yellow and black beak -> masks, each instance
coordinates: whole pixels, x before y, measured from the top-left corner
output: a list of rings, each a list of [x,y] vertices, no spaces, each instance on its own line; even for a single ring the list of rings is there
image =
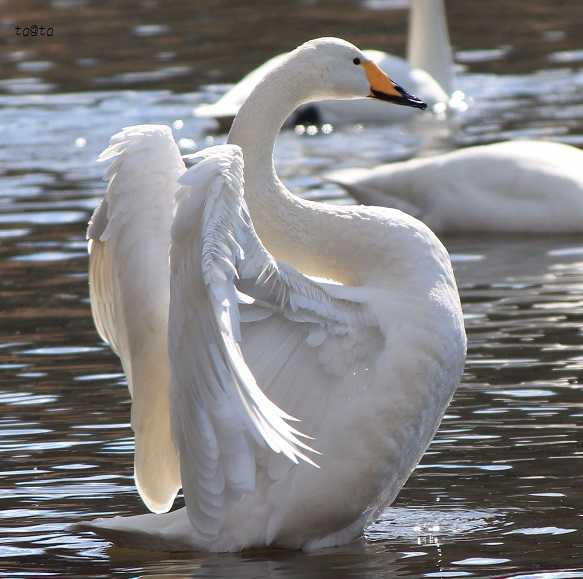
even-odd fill
[[[396,104],[418,108],[423,110],[427,108],[427,104],[420,99],[410,94],[404,89],[393,81],[373,62],[368,61],[363,64],[369,83],[371,92],[369,97],[391,102]]]

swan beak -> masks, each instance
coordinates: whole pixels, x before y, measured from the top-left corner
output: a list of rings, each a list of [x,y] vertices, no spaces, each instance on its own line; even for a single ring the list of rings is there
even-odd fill
[[[410,94],[404,89],[389,78],[375,63],[368,61],[363,64],[370,86],[371,93],[369,97],[391,102],[396,104],[418,108],[423,110],[427,108],[427,104],[420,99]]]

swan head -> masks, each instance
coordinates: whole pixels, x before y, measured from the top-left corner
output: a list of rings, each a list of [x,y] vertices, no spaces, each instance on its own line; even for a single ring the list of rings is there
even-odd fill
[[[305,86],[309,86],[310,93],[304,101],[307,102],[315,100],[372,98],[386,101],[401,105],[425,109],[427,104],[408,92],[396,83],[358,48],[352,44],[341,39],[329,37],[308,41],[290,53],[290,61],[302,76],[296,80]]]

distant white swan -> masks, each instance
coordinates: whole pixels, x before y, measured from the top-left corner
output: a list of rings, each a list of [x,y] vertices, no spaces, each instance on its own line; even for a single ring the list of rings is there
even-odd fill
[[[112,159],[107,196],[95,213],[89,229],[91,300],[96,326],[122,359],[132,394],[132,423],[136,439],[136,482],[147,506],[158,511],[167,510],[181,485],[187,506],[171,513],[100,519],[79,525],[123,545],[151,549],[229,551],[263,545],[313,549],[345,543],[356,537],[383,506],[393,500],[427,447],[461,377],[465,354],[465,335],[458,293],[447,251],[424,224],[396,210],[331,205],[303,200],[291,194],[277,178],[273,163],[273,145],[284,119],[298,106],[315,98],[373,97],[419,108],[424,104],[396,85],[356,47],[336,38],[312,40],[290,53],[256,88],[235,119],[228,145],[207,149],[191,157],[194,166],[186,171],[169,128],[162,126],[133,126],[116,135],[101,158]]]
[[[453,91],[453,60],[447,25],[447,18],[443,0],[411,0],[408,41],[408,60],[391,54],[375,50],[363,50],[367,59],[378,65],[398,83],[407,87],[431,106],[440,103],[447,104]],[[313,103],[298,110],[292,118],[293,125],[299,122],[317,124],[326,123],[341,124],[406,122],[414,113],[410,109],[394,107],[391,111],[378,102],[367,100],[350,101],[327,100]],[[200,105],[195,108],[195,116],[213,118],[227,129],[243,103],[260,80],[287,58],[285,53],[272,58],[251,72],[229,90],[216,103]]]
[[[371,169],[345,169],[330,173],[325,178],[342,186],[356,199],[363,203],[398,208],[422,220],[435,231],[452,232],[576,233],[583,231],[583,151],[570,145],[542,141],[518,140],[472,147],[431,157],[387,164]]]

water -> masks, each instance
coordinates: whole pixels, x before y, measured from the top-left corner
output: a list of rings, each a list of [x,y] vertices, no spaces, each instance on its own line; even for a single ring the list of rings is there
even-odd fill
[[[399,0],[279,1],[263,5],[226,1],[102,3],[79,0],[0,1],[0,26],[4,41],[0,54],[0,381],[0,576],[237,577],[511,577],[557,579],[583,576],[583,392],[583,237],[530,237],[469,236],[444,239],[454,258],[469,335],[469,357],[463,382],[430,449],[397,500],[367,531],[367,542],[314,554],[261,551],[240,555],[172,555],[119,550],[92,536],[72,533],[66,526],[82,518],[144,512],[131,477],[132,451],[128,396],[117,359],[100,343],[91,321],[88,301],[84,228],[103,191],[102,169],[93,161],[112,133],[127,125],[150,122],[171,123],[184,154],[225,139],[191,116],[194,104],[215,97],[249,68],[309,37],[335,33],[367,46],[403,52],[406,15]],[[422,132],[397,128],[351,128],[313,135],[284,134],[278,150],[279,169],[292,188],[312,198],[349,202],[341,191],[318,180],[323,172],[341,166],[369,166],[394,157],[520,136],[547,138],[583,144],[583,55],[578,44],[583,8],[579,0],[517,2],[448,0],[451,33],[460,66],[460,85],[473,102],[450,136],[439,123],[426,123]],[[15,39],[10,31],[15,22],[55,24],[53,39]]]

